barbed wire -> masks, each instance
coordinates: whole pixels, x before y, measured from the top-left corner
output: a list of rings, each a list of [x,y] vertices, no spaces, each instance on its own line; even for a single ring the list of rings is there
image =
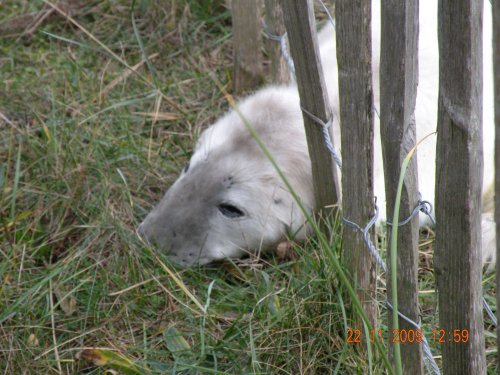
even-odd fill
[[[339,154],[335,148],[331,140],[328,130],[332,127],[333,121],[333,115],[334,114],[330,113],[328,121],[326,123],[321,119],[307,110],[301,105],[301,109],[303,113],[304,113],[312,120],[317,124],[321,126],[322,131],[324,139],[326,146],[339,168],[342,168],[342,162],[341,158]]]
[[[342,216],[343,223],[360,232],[367,248],[372,256],[385,273],[387,273],[387,267],[370,237],[370,230],[376,223],[378,216],[378,207],[374,202],[375,213],[366,225],[362,227]],[[332,126],[333,120],[333,113],[330,114],[326,123],[322,120],[301,106],[301,111],[317,124],[321,126],[325,144],[339,168],[342,168],[342,161],[340,156],[333,144],[328,129]],[[279,42],[282,55],[288,66],[293,80],[295,80],[295,69],[292,58],[288,52],[287,45],[287,36],[286,32],[282,35],[276,35],[269,32],[266,25],[264,33],[268,39]],[[432,204],[428,201],[422,200],[420,196],[417,204],[410,215],[405,219],[399,222],[398,226],[406,225],[416,215],[421,212],[429,217],[433,225],[437,224],[432,214]],[[424,334],[422,336],[422,347],[426,360],[426,366],[428,371],[438,375],[441,373],[435,361],[428,342]],[[489,317],[496,327],[498,323],[496,317],[492,310],[483,296],[483,307]],[[398,311],[398,316],[417,329],[421,330],[421,325]],[[318,0],[328,17],[334,28],[336,23],[322,0]],[[385,303],[389,310],[393,310],[392,306],[387,299]],[[374,105],[374,110],[377,116],[380,117],[377,109]],[[386,221],[387,225],[392,225],[391,221]]]
[[[287,33],[280,35],[272,34],[268,29],[267,25],[264,21],[264,26],[263,30],[264,36],[270,40],[275,41],[280,43],[280,51],[290,71],[290,73],[295,81],[295,69],[293,60],[288,51],[287,42]]]
[[[366,225],[362,227],[342,216],[343,223],[358,231],[362,234],[365,244],[371,255],[376,261],[386,274],[387,272],[387,267],[380,255],[377,249],[370,238],[370,230],[376,223],[378,216],[378,208],[375,203],[375,214]],[[331,113],[326,123],[322,120],[301,106],[302,112],[321,127],[326,146],[339,168],[342,168],[342,161],[340,156],[332,142],[328,130],[332,126],[333,120],[333,116]],[[295,80],[295,69],[291,58],[288,52],[284,53],[283,51],[287,51],[286,43],[287,33],[280,36],[276,36],[265,29],[264,34],[269,39],[280,43],[280,48],[284,58],[288,65],[291,74]],[[429,365],[435,375],[440,375],[439,369],[434,359],[428,341],[423,334],[422,346],[424,354],[427,360],[425,364],[429,370]],[[429,215],[433,223],[434,221],[430,211],[432,207],[428,201],[421,201],[417,206],[409,217],[399,224],[404,225],[415,215],[419,212],[423,212]],[[415,322],[398,311],[398,315],[403,319],[419,329],[421,329],[420,325]],[[386,305],[391,306],[387,300]],[[329,17],[333,23],[333,18]]]

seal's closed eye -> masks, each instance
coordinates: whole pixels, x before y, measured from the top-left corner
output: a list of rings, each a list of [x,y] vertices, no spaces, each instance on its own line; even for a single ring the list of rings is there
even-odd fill
[[[225,216],[229,218],[235,218],[244,216],[244,212],[237,207],[233,205],[226,203],[222,203],[218,205],[218,207],[219,211]]]

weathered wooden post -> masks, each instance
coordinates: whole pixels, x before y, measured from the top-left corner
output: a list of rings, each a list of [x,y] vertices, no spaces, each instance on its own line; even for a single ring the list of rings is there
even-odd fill
[[[290,80],[290,74],[289,69],[285,60],[283,57],[279,42],[275,40],[268,40],[265,44],[266,50],[271,63],[270,68],[270,78],[272,83],[288,83]],[[265,0],[265,16],[267,31],[273,35],[278,36],[284,35],[286,29],[284,24],[283,13],[279,0]]]
[[[261,33],[262,29],[261,20],[261,0],[232,0],[231,5],[233,29],[233,51],[234,69],[233,76],[235,93],[240,93],[258,86],[263,80],[262,57],[261,53],[262,41]]]
[[[481,203],[483,170],[482,145],[482,24],[483,0],[440,0],[438,16],[439,52],[440,56],[436,180],[436,217],[437,221],[435,259],[440,325],[445,334],[442,345],[443,367],[445,374],[485,374],[484,333],[482,310],[482,290],[481,281],[482,271],[481,248]],[[461,334],[466,330],[467,338]]]
[[[392,217],[394,209],[399,176],[403,160],[416,143],[415,111],[418,75],[418,0],[401,1],[393,0],[382,1],[381,15],[382,19],[381,38],[380,85],[381,105],[380,118],[387,204],[388,217]],[[419,223],[418,214],[409,222],[399,228],[398,243],[398,262],[399,270],[391,270],[389,260],[389,274],[397,271],[398,299],[399,311],[414,321],[419,322],[418,291],[417,275]],[[409,217],[418,202],[418,194],[417,159],[415,154],[410,163],[405,177],[401,199],[400,214],[401,219]],[[421,344],[417,342],[407,342],[400,346],[403,363],[403,374],[421,374],[423,370]],[[400,318],[399,323],[399,330],[414,331],[416,328]],[[389,332],[393,332],[391,313],[389,315]],[[388,295],[390,300],[392,285],[388,283]],[[390,260],[390,250],[387,256]]]
[[[344,172],[342,176],[343,214],[347,219],[360,225],[369,221],[374,214],[373,179],[373,102],[371,52],[371,2],[366,0],[337,0],[336,5],[336,37],[339,85],[342,158]],[[375,265],[359,232],[345,225],[344,230],[344,252],[346,256],[348,269],[356,282],[360,299],[371,322],[376,328],[377,307],[375,299]],[[374,229],[370,236],[375,240]]]
[[[500,271],[500,183],[500,1],[493,1],[492,5],[493,15],[493,57],[494,79],[494,94],[495,116],[495,210],[496,232],[496,246],[497,258],[496,269],[497,291],[497,319],[500,321],[500,296]],[[500,348],[500,326],[497,326],[497,348]],[[500,375],[500,355],[497,354],[497,370]]]
[[[330,113],[328,106],[327,92],[325,87],[322,68],[319,60],[314,15],[312,5],[312,0],[282,0],[281,4],[283,8],[285,24],[290,43],[291,55],[294,61],[301,106],[308,112],[325,123],[329,121]],[[340,202],[340,192],[337,174],[333,159],[326,146],[321,125],[316,122],[310,115],[303,113],[304,122],[309,152],[311,160],[316,208],[325,220],[336,212],[332,206]]]

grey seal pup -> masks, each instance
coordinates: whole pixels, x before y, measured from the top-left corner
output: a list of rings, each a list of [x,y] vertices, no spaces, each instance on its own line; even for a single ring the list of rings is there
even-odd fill
[[[264,155],[239,114],[235,110],[231,110],[201,134],[189,163],[155,208],[150,212],[138,228],[139,236],[166,253],[172,261],[182,266],[201,265],[229,257],[238,257],[275,247],[281,241],[292,235],[297,240],[304,240],[310,232],[303,214],[271,163]],[[261,89],[237,104],[240,113],[252,125],[307,209],[312,212],[314,204],[311,170],[297,88],[292,84],[281,86],[269,86]],[[437,119],[438,75],[437,12],[436,2],[423,1],[420,8],[419,79],[416,109],[417,140],[435,131]],[[483,99],[484,177],[483,186],[485,192],[492,187],[494,172],[493,161],[494,139],[491,34],[491,10],[485,1],[484,24],[484,86]],[[340,150],[340,125],[338,121],[338,87],[334,29],[326,25],[318,35],[320,52],[331,109],[335,119],[333,129],[335,146]],[[423,199],[434,203],[435,175],[435,136],[418,147],[419,189]],[[384,181],[378,119],[375,123],[374,187],[382,221],[386,219]],[[375,107],[379,107],[380,6],[373,4],[373,81]],[[484,213],[483,218],[483,259],[493,258],[495,253],[495,227],[491,213]],[[422,225],[428,223],[423,218]]]

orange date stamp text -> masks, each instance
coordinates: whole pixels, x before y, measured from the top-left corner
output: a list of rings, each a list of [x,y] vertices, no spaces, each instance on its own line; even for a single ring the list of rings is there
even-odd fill
[[[374,330],[375,329],[370,330],[367,338],[364,330],[356,329],[348,329],[346,333],[346,342],[351,343],[362,343],[369,342],[373,343],[377,338],[381,341],[385,341],[385,339],[392,343],[421,343],[424,339],[424,333],[422,329],[393,329],[389,335],[385,334],[382,329]],[[432,340],[437,343],[467,343],[469,340],[469,329],[455,329],[451,330],[437,329],[432,329]]]

